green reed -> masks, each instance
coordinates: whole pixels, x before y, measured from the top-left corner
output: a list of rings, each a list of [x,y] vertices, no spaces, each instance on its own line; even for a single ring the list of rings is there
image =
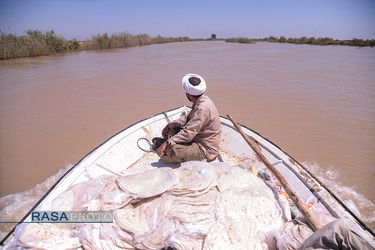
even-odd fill
[[[152,37],[146,34],[142,34],[134,35],[127,32],[115,33],[110,35],[107,33],[94,35],[92,39],[81,42],[76,39],[71,40],[67,40],[63,37],[56,34],[53,30],[44,32],[37,30],[27,30],[24,35],[18,36],[11,34],[6,34],[0,31],[0,59],[6,59],[24,57],[30,57],[63,53],[71,51],[120,48],[153,44],[157,44],[174,42],[199,41],[204,39],[191,39],[188,37],[161,37],[163,36]],[[229,38],[224,41],[229,42],[241,43],[268,42],[287,43],[300,44],[323,45],[341,45],[363,47],[375,47],[375,40],[365,40],[353,38],[352,40],[335,40],[331,38],[317,38],[311,37],[291,38],[270,36],[262,39],[251,39],[243,37],[237,38]],[[212,34],[210,39],[205,40],[216,40],[216,35]]]
[[[150,36],[146,34],[132,35],[126,32],[121,32],[123,33],[115,33],[111,35],[108,35],[108,33],[100,34],[97,35],[92,37],[92,41],[87,41],[86,45],[83,49],[109,49],[127,47],[138,46],[143,45],[147,45],[152,43],[152,39]]]
[[[253,43],[257,40],[253,39],[252,39],[241,37],[239,38],[229,38],[225,40],[226,42],[239,43]]]
[[[260,39],[238,38],[230,38],[226,39],[226,42],[242,43],[265,42],[286,43],[299,44],[322,45],[320,46],[331,45],[342,45],[346,46],[367,47],[375,47],[375,40],[366,40],[354,38],[351,40],[341,40],[329,38],[328,37],[322,38],[317,38],[313,37],[307,38],[308,37],[294,38],[287,38],[283,36],[279,38],[272,36],[266,38]]]
[[[62,37],[55,34],[54,30],[44,32],[37,30],[29,30],[25,32],[25,35],[19,36],[11,34],[6,34],[1,31],[0,38],[0,59],[6,59],[24,57],[31,57],[38,56],[47,55],[66,52],[70,50],[80,50],[80,43],[76,39],[69,41]]]
[[[176,38],[159,36],[154,38],[146,34],[142,34],[134,35],[127,32],[115,33],[109,36],[108,33],[94,35],[91,40],[80,42],[75,39],[69,41],[62,37],[57,35],[53,30],[44,32],[37,30],[27,30],[23,36],[18,36],[11,34],[6,34],[0,31],[0,59],[6,59],[24,57],[30,57],[54,54],[59,53],[64,53],[70,51],[104,49],[110,49],[127,47],[175,42],[193,41],[188,37],[180,37]]]
[[[165,37],[157,36],[159,37],[154,38],[146,34],[133,35],[127,32],[123,32],[119,33],[113,33],[112,35],[108,35],[108,33],[100,34],[93,36],[92,40],[88,40],[82,43],[84,49],[108,49],[128,47],[147,45],[154,44],[167,43],[174,42],[191,41],[190,37],[181,37],[177,38]]]

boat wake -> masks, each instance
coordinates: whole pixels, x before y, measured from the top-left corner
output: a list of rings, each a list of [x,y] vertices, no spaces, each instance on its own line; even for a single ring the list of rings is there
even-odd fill
[[[66,164],[66,167],[59,170],[56,174],[49,177],[42,183],[37,185],[26,191],[21,192],[5,196],[0,198],[0,239],[3,239],[8,233],[17,223],[3,223],[6,222],[19,222],[24,216],[36,203],[59,178],[74,165]]]
[[[337,197],[341,199],[344,204],[354,213],[371,229],[375,232],[375,204],[366,198],[357,190],[353,187],[348,186],[341,182],[342,178],[341,173],[332,167],[328,168],[328,170],[325,170],[315,162],[304,162],[303,165],[307,166],[309,170],[317,176]]]

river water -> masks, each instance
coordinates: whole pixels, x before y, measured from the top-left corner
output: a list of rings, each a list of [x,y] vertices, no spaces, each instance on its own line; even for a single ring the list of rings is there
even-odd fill
[[[336,47],[265,43],[245,44],[205,41],[153,45],[114,50],[88,51],[51,56],[0,61],[0,151],[0,221],[17,221],[69,167],[109,137],[131,124],[162,111],[189,104],[181,87],[181,78],[187,73],[197,73],[202,75],[208,84],[207,93],[216,104],[222,115],[231,114],[238,122],[248,126],[275,143],[315,173],[320,179],[373,229],[375,228],[375,48]],[[0,238],[11,228],[9,224],[2,224]]]

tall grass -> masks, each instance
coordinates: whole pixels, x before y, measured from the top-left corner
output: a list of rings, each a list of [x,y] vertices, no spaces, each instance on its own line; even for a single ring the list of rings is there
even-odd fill
[[[271,37],[260,39],[237,38],[230,38],[226,39],[226,42],[244,43],[263,42],[287,43],[298,44],[302,44],[319,45],[323,46],[328,45],[341,45],[361,47],[375,47],[375,40],[366,40],[354,38],[351,40],[336,40],[327,37],[323,38],[317,38],[313,37],[307,38],[308,37],[294,38],[287,38],[283,36],[279,38],[273,36],[269,36]]]
[[[6,59],[24,57],[30,57],[62,53],[74,50],[110,49],[128,47],[155,44],[174,42],[193,41],[188,37],[180,37],[176,38],[159,36],[154,38],[146,34],[133,35],[127,32],[115,33],[109,36],[108,33],[94,35],[91,40],[80,42],[75,39],[69,41],[62,37],[55,34],[53,30],[44,32],[37,30],[27,30],[23,36],[18,36],[11,34],[5,34],[1,31],[0,38],[0,59]]]
[[[76,40],[68,41],[62,37],[55,34],[54,30],[44,32],[37,30],[29,30],[24,33],[26,35],[18,36],[11,34],[5,34],[1,31],[0,38],[0,59],[6,59],[22,57],[31,57],[38,56],[47,55],[66,52],[70,50],[76,50],[80,49],[80,43]]]
[[[108,35],[108,33],[100,34],[96,35],[92,37],[92,41],[87,41],[87,43],[85,43],[84,49],[109,49],[127,47],[138,46],[143,45],[147,45],[152,43],[152,38],[148,35],[146,34],[132,35],[126,32],[121,32],[123,33],[115,33],[111,35]]]
[[[82,43],[84,49],[108,49],[128,47],[139,46],[153,44],[167,43],[172,42],[191,41],[190,37],[168,38],[159,36],[155,38],[153,38],[146,34],[133,35],[127,32],[120,33],[115,33],[109,36],[108,33],[100,34],[93,36],[91,41],[89,40]]]
[[[254,43],[255,41],[254,39],[244,38],[245,37],[242,37],[238,38],[229,38],[225,40],[226,42],[239,43]]]
[[[53,30],[44,32],[37,30],[27,30],[24,35],[18,36],[11,34],[6,34],[0,31],[0,59],[6,59],[24,57],[30,57],[54,54],[59,53],[64,53],[69,51],[119,48],[164,43],[202,40],[204,39],[191,39],[188,37],[177,37],[177,38],[157,36],[158,37],[151,37],[146,34],[133,35],[127,32],[115,33],[108,35],[108,33],[94,35],[91,40],[80,42],[75,39],[69,41],[62,37],[57,35]],[[286,38],[282,36],[279,38],[271,36],[270,37],[261,39],[251,39],[242,37],[238,38],[229,38],[225,40],[226,42],[247,43],[252,43],[262,41],[271,42],[300,44],[323,45],[342,45],[362,47],[368,46],[375,47],[375,40],[365,40],[353,38],[353,40],[335,40],[331,38],[316,38],[312,37],[290,38]],[[217,40],[212,38],[206,40]]]

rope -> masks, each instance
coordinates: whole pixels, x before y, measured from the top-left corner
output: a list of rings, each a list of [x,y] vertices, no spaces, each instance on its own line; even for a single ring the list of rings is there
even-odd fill
[[[139,148],[140,149],[145,152],[149,153],[150,152],[155,152],[150,141],[146,138],[140,138],[139,140],[138,138],[137,145]],[[141,147],[139,143],[142,140],[146,140],[148,143],[150,147],[150,149],[145,149]],[[163,111],[162,113],[165,117],[165,118],[169,124],[170,122],[170,120],[166,112]]]
[[[150,142],[147,138],[140,138],[139,140],[138,138],[137,145],[142,151],[149,153],[147,152],[154,152],[153,147],[152,149],[152,144]],[[147,150],[147,149],[142,148],[139,144],[139,143],[142,139],[143,140],[147,141],[150,147],[151,148]]]

